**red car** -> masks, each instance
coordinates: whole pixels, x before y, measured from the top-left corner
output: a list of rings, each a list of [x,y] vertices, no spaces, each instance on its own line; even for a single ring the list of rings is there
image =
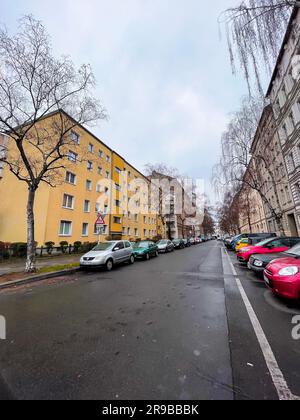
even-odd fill
[[[268,239],[258,243],[254,246],[248,246],[244,248],[240,249],[237,255],[238,261],[242,263],[248,263],[251,256],[255,254],[270,254],[275,253],[284,252],[290,249],[290,243],[289,238],[284,237],[280,238],[274,238]]]
[[[266,284],[268,288],[272,290],[274,294],[286,298],[296,300],[300,299],[300,245],[297,245],[288,251],[286,258],[277,259],[273,261],[269,264],[264,272],[264,279]]]

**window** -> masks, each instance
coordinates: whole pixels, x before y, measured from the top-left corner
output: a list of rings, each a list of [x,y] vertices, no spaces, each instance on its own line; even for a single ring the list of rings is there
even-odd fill
[[[98,166],[98,171],[97,171],[99,175],[102,175],[103,170],[101,166]]]
[[[91,191],[92,189],[92,182],[89,180],[87,180],[86,183],[86,189],[87,191]]]
[[[96,203],[95,208],[96,213],[102,212],[101,211],[100,203]]]
[[[131,248],[131,246],[130,242],[125,242],[125,247],[127,248]]]
[[[138,229],[136,228],[135,227],[134,232],[135,237],[138,237]]]
[[[107,187],[106,186],[104,191],[106,196],[107,195],[108,197],[109,193],[109,188]]]
[[[289,163],[290,169],[292,172],[295,168],[295,163],[293,154],[292,152],[289,156]]]
[[[87,223],[83,223],[82,228],[82,236],[88,236],[89,224]]]
[[[118,249],[123,250],[125,247],[123,242],[118,242],[115,247],[116,248],[120,248]]]
[[[102,158],[103,156],[103,151],[101,150],[99,150],[98,154],[99,158]]]
[[[65,182],[66,180],[66,182],[71,184],[74,185],[76,184],[76,175],[72,173],[67,171],[66,174]]]
[[[131,217],[131,214],[129,210],[128,214],[128,218],[130,221]]]
[[[129,228],[127,228],[127,235],[130,236],[131,234],[131,229]]]
[[[101,192],[101,184],[97,184],[96,188],[96,192],[99,193]]]
[[[72,142],[73,141],[75,144],[79,145],[80,143],[80,138],[79,134],[78,134],[74,131],[73,130],[70,134],[70,138]]]
[[[78,158],[78,154],[77,154],[74,152],[73,151],[69,151],[68,156],[69,161],[74,162],[72,163],[76,163]]]
[[[88,146],[88,149],[89,153],[94,153],[94,145],[90,143]]]
[[[121,218],[119,217],[114,217],[113,219],[113,223],[117,224],[121,224]]]
[[[144,237],[148,236],[147,235],[147,230],[145,228],[143,232],[144,233]]]
[[[135,214],[134,219],[135,222],[138,222],[138,214]]]
[[[94,170],[93,169],[93,162],[89,161],[87,163],[87,169],[90,171]]]
[[[116,173],[121,174],[121,172],[122,172],[120,168],[116,167],[115,168]]]
[[[72,222],[68,221],[61,221],[60,224],[60,236],[71,236],[72,232]]]
[[[89,200],[85,200],[84,203],[84,211],[85,213],[89,213],[90,211],[90,202]]]
[[[123,235],[126,235],[126,227],[123,227],[122,232]]]
[[[109,155],[107,155],[106,158],[106,162],[109,163],[110,163],[111,160]]]
[[[120,192],[122,189],[120,185],[119,184],[115,184],[115,189]]]
[[[143,223],[146,224],[146,216],[144,216],[143,219]]]
[[[74,197],[70,195],[66,194],[64,194],[63,197],[63,207],[67,209],[73,209],[74,205]]]
[[[121,207],[121,202],[119,200],[115,200],[115,206],[117,207]]]
[[[106,179],[109,179],[110,177],[110,172],[106,171]]]

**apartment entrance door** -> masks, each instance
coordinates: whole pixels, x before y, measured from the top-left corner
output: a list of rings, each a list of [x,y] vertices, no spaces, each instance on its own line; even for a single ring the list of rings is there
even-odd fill
[[[294,214],[290,214],[289,216],[288,214],[288,222],[291,234],[291,236],[297,237],[298,235],[298,231],[295,216]]]

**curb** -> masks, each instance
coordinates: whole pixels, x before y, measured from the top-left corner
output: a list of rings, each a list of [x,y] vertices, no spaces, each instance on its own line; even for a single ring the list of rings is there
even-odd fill
[[[69,269],[61,271],[53,272],[30,277],[18,280],[0,284],[0,290],[17,287],[18,286],[28,284],[45,280],[58,277],[61,277],[65,275],[70,275],[74,274],[80,270],[79,266],[78,268]]]

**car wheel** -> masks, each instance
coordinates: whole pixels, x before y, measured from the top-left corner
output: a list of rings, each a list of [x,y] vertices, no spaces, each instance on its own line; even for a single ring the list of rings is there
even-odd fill
[[[134,255],[131,255],[130,260],[129,258],[129,262],[132,266],[135,262],[135,259]]]
[[[150,255],[148,252],[145,256],[145,260],[148,261],[150,260]]]
[[[109,259],[106,263],[106,270],[108,271],[112,271],[114,265],[113,260]]]

